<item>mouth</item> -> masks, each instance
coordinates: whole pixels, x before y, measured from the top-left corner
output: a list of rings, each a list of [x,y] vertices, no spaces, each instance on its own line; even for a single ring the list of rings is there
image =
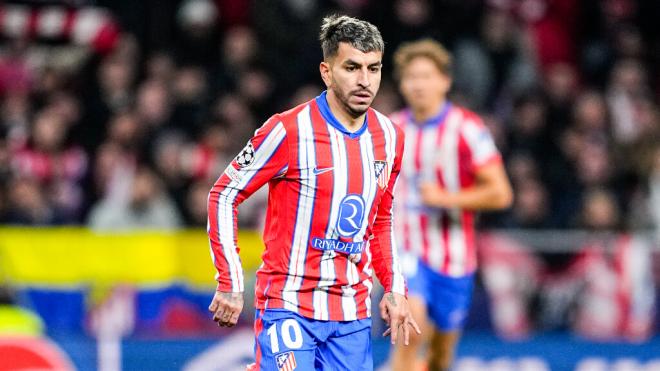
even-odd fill
[[[353,97],[354,96],[360,100],[366,100],[371,99],[372,95],[370,92],[366,91],[359,91],[355,93],[353,93]]]

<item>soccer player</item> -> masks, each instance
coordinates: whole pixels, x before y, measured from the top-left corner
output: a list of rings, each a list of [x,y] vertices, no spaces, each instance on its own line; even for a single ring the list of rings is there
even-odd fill
[[[314,99],[268,119],[218,179],[210,192],[208,206],[208,231],[218,287],[209,309],[220,326],[235,326],[242,308],[244,285],[236,238],[238,204],[267,182],[269,193],[264,239],[263,263],[257,271],[255,303],[255,370],[369,370],[373,369],[370,343],[372,270],[386,289],[380,308],[393,344],[401,335],[407,344],[411,328],[420,332],[408,309],[404,278],[400,270],[392,227],[393,189],[401,167],[404,141],[403,133],[387,117],[369,107],[379,88],[384,44],[378,29],[368,22],[345,16],[330,16],[323,20],[320,35],[323,54],[319,72],[328,89]]]
[[[400,90],[409,108],[392,115],[392,119],[403,129],[406,138],[405,153],[396,197],[399,201],[395,210],[397,243],[402,250],[401,262],[410,292],[409,302],[413,317],[419,321],[424,336],[412,336],[410,347],[395,347],[392,364],[394,370],[410,370],[422,345],[430,340],[428,355],[428,370],[446,370],[450,368],[459,333],[469,308],[476,264],[474,220],[476,211],[501,209],[509,206],[512,200],[512,191],[499,154],[487,129],[477,115],[448,101],[447,94],[451,86],[450,55],[439,43],[429,39],[403,44],[394,54],[395,71],[400,84]]]

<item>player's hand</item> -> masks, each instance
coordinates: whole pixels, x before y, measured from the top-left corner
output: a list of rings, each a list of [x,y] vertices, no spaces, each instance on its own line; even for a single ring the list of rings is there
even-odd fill
[[[451,203],[451,194],[434,182],[424,182],[419,185],[419,189],[422,203],[427,206],[433,207],[444,208],[448,208],[453,206]]]
[[[388,292],[383,297],[379,305],[381,316],[385,322],[389,323],[389,327],[383,334],[383,336],[391,335],[391,343],[394,344],[396,343],[399,330],[403,330],[404,342],[405,345],[409,345],[410,327],[418,334],[422,334],[418,325],[412,316],[410,312],[407,300],[404,295]]]
[[[218,326],[223,327],[233,327],[237,322],[243,307],[243,292],[226,292],[216,291],[208,310],[213,314],[213,320],[218,323]]]

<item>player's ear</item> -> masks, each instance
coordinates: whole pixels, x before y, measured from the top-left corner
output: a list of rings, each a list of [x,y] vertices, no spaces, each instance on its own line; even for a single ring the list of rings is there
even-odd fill
[[[322,79],[327,87],[331,86],[332,77],[332,73],[331,68],[329,62],[325,61],[322,61],[319,66],[320,72]]]

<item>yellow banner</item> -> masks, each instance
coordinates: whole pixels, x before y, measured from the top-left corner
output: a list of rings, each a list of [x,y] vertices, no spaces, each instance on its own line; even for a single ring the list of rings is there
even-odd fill
[[[0,231],[0,278],[4,277],[13,284],[23,285],[51,286],[132,284],[145,285],[160,285],[180,282],[201,288],[213,286],[215,270],[211,261],[208,238],[204,230],[194,230],[175,232],[145,232],[101,234],[82,228],[14,228],[2,227]],[[255,270],[261,263],[263,244],[259,233],[243,230],[239,235],[240,254],[246,274]]]

